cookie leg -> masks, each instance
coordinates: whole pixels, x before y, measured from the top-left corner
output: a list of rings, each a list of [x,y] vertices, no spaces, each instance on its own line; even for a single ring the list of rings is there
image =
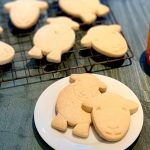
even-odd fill
[[[60,63],[61,61],[61,55],[60,51],[59,51],[56,50],[51,52],[47,55],[46,59],[47,57],[47,61],[56,63]]]
[[[34,46],[31,50],[29,50],[28,54],[30,58],[41,59],[43,58],[43,56],[42,52],[38,47]]]
[[[95,99],[94,98],[91,102],[91,99],[86,99],[82,104],[82,109],[87,112],[90,113],[91,113],[94,107],[98,105],[99,105],[99,100]]]
[[[86,138],[88,137],[89,133],[90,124],[88,123],[80,123],[82,124],[78,124],[74,127],[73,132],[73,134],[79,137]]]
[[[56,117],[55,115],[55,117],[52,121],[51,126],[56,129],[60,131],[61,131],[65,132],[67,129],[67,122],[63,116],[59,113],[58,113]]]

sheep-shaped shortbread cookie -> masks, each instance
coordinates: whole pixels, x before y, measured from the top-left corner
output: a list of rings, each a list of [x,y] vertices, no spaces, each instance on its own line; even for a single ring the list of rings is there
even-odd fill
[[[101,4],[99,0],[59,0],[59,5],[62,10],[70,15],[72,15],[72,16],[80,18],[84,23],[89,24],[90,24],[96,20],[97,16],[102,16],[106,15],[109,11],[109,8],[106,6],[102,4]]]
[[[33,42],[34,46],[28,53],[28,54],[30,58],[41,59],[44,57],[42,56],[46,56],[48,62],[60,63],[61,61],[61,55],[64,53],[68,52],[73,46],[75,42],[75,34],[74,30],[78,30],[79,28],[79,24],[76,22],[67,17],[55,17],[53,18],[48,18],[46,22],[51,23],[42,27],[37,31],[33,38]]]
[[[56,107],[56,111],[57,115],[55,117],[52,122],[52,127],[58,130],[62,131],[66,131],[68,125],[72,127],[74,127],[73,130],[73,134],[80,137],[87,137],[89,133],[89,129],[91,122],[91,114],[86,112],[82,109],[82,103],[87,100],[85,99],[90,99],[98,95],[102,92],[105,92],[106,90],[106,85],[102,82],[95,76],[87,73],[83,74],[74,74],[70,76],[70,84],[63,89],[59,94],[57,100]]]
[[[87,33],[81,40],[81,44],[83,47],[92,48],[98,52],[104,55],[111,57],[120,57],[124,55],[127,52],[128,48],[127,43],[123,36],[122,36],[120,32],[121,32],[121,27],[118,25],[98,25],[89,29]]]
[[[17,0],[15,1],[6,3],[4,6],[4,7],[10,14],[10,19],[14,26],[15,26],[20,29],[27,29],[35,25],[38,19],[39,19],[40,13],[41,10],[45,10],[48,9],[48,5],[47,3],[43,1],[31,0]]]
[[[108,141],[118,141],[122,139],[126,134],[128,130],[130,123],[132,113],[133,115],[138,109],[138,105],[135,101],[127,99],[117,94],[112,93],[108,92],[104,92],[106,93],[100,94],[92,99],[86,99],[88,100],[84,101],[83,106],[82,108],[87,112],[92,112],[92,121],[96,130],[100,137],[101,137]]]

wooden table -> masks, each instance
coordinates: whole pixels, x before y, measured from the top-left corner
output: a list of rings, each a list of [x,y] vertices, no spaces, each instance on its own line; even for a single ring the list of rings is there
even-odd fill
[[[131,64],[127,66],[123,67],[113,68],[108,70],[98,71],[97,66],[95,69],[95,73],[108,76],[116,79],[120,81],[132,89],[139,99],[142,105],[144,113],[144,122],[142,130],[140,135],[136,142],[127,149],[132,150],[150,150],[150,144],[149,140],[150,132],[149,128],[150,126],[150,67],[146,63],[145,56],[145,52],[147,45],[147,34],[149,26],[150,20],[150,0],[107,0],[117,20],[122,27],[122,30],[134,54],[134,58],[131,59]],[[46,82],[41,82],[32,84],[28,84],[21,86],[5,89],[0,89],[0,149],[5,150],[30,150],[51,149],[42,139],[39,135],[35,127],[33,119],[33,114],[35,105],[38,98],[44,89],[56,81],[57,80],[50,80]],[[85,69],[79,69],[78,72],[85,72]],[[7,1],[3,0],[0,4],[1,5]],[[8,28],[4,26],[5,30]]]

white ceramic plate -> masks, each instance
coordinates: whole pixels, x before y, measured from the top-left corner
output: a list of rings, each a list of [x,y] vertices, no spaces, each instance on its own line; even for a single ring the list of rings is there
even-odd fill
[[[116,93],[118,93],[123,96],[134,100],[139,104],[139,108],[137,112],[131,116],[131,123],[128,132],[124,138],[121,141],[117,142],[107,142],[103,140],[96,134],[94,129],[92,128],[90,129],[90,133],[88,138],[86,139],[78,138],[73,136],[72,133],[72,129],[67,129],[67,132],[63,133],[60,132],[51,128],[51,122],[55,115],[55,106],[58,94],[65,86],[69,84],[69,78],[67,77],[60,80],[56,82],[50,86],[42,93],[37,102],[35,108],[34,115],[34,119],[36,127],[40,135],[44,140],[45,142],[55,149],[60,150],[123,150],[129,147],[137,138],[142,128],[143,122],[143,111],[140,103],[137,97],[136,96],[127,86],[120,82],[112,78],[100,75],[95,75],[99,78],[104,82],[105,82],[108,88],[108,91]]]

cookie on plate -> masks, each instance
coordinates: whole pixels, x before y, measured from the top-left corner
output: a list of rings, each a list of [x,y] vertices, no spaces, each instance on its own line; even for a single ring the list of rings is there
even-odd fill
[[[89,129],[91,121],[91,114],[86,112],[82,109],[82,104],[86,99],[90,99],[100,94],[100,92],[104,92],[106,89],[106,87],[104,83],[99,80],[96,76],[89,74],[74,74],[70,76],[70,84],[63,89],[59,94],[57,100],[56,107],[56,111],[57,115],[56,116],[53,120],[52,123],[52,127],[58,130],[62,131],[66,131],[68,125],[72,127],[74,127],[73,130],[73,134],[77,136],[82,137],[84,138],[88,136],[89,132]]]
[[[9,12],[10,14],[10,19],[14,26],[15,26],[20,29],[27,29],[35,25],[38,20],[40,15],[40,11],[48,9],[48,5],[47,3],[43,1],[31,0],[18,0],[11,2],[7,2],[4,6],[5,10]]]
[[[102,54],[107,56],[116,58],[118,57],[122,57],[127,52],[128,48],[126,40],[124,38],[120,32],[121,31],[121,27],[118,25],[99,25],[94,27],[93,27],[89,29],[87,33],[81,40],[81,45],[84,47],[91,48],[91,47],[98,52]]]
[[[127,99],[117,94],[107,92],[102,94],[92,99],[97,102],[97,105],[94,106],[92,112],[92,121],[96,130],[100,137],[101,137],[108,141],[118,141],[122,139],[126,134],[128,130],[130,125],[131,115],[135,113],[138,109],[138,104],[132,100]]]
[[[34,36],[33,41],[34,47],[28,52],[29,58],[42,59],[44,55],[45,57],[46,55],[47,61],[56,63],[60,63],[61,61],[61,55],[64,53],[68,52],[73,46],[75,42],[75,34],[74,30],[78,30],[79,28],[79,24],[69,18],[65,17],[57,17],[55,18],[48,18],[46,22],[51,23],[42,27],[38,30]]]
[[[14,48],[9,45],[1,41],[0,42],[0,65],[4,65],[11,62],[13,59],[15,55],[15,50],[13,49]]]
[[[94,22],[96,20],[97,16],[102,16],[106,15],[109,11],[109,8],[106,6],[100,3],[99,0],[59,0],[59,5],[62,10],[68,14],[75,17],[79,18],[86,24],[90,24]]]

